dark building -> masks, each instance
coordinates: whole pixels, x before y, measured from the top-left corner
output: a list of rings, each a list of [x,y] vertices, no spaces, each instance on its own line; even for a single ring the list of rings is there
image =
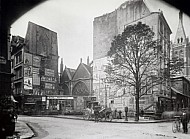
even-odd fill
[[[46,102],[46,95],[56,95],[58,92],[58,54],[57,37],[57,33],[43,27],[30,22],[29,21],[26,37],[25,39],[18,36],[13,36],[11,41],[12,53],[12,73],[16,74],[12,81],[12,85],[14,90],[14,94],[18,101],[23,112],[29,112],[35,113],[42,110],[45,110]]]
[[[174,110],[182,110],[182,108],[190,108],[190,82],[188,78],[183,76],[179,76],[177,77],[178,76],[171,78],[171,86],[173,103],[172,105],[173,105]]]

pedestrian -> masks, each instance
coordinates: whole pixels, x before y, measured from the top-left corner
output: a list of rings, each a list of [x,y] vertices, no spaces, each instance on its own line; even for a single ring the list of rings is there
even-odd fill
[[[186,135],[188,132],[188,126],[189,118],[187,112],[185,108],[182,109],[182,114],[181,118],[183,129],[183,131]]]
[[[128,113],[128,107],[126,105],[125,110],[125,121],[128,121],[128,115],[127,117]]]
[[[141,109],[141,114],[142,118],[144,114],[144,110],[142,109]]]
[[[98,122],[99,112],[97,107],[95,107],[94,114],[95,118],[95,122]]]
[[[114,114],[115,120],[117,117],[117,109],[115,109]]]
[[[120,109],[118,113],[119,113],[119,119],[122,119],[121,116],[122,111]]]

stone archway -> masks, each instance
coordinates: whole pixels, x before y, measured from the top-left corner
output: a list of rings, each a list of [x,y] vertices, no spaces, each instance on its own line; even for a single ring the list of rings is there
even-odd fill
[[[81,96],[86,96],[90,94],[90,92],[85,83],[81,81],[77,82],[73,88],[72,95]]]

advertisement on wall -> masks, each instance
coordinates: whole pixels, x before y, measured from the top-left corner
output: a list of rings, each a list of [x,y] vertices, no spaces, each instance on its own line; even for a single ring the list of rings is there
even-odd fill
[[[37,68],[33,67],[33,85],[40,85],[40,81],[39,68]]]
[[[33,56],[33,66],[37,67],[41,67],[40,66],[41,57],[37,56]]]
[[[54,77],[54,70],[45,68],[45,75],[48,76]]]
[[[25,66],[24,69],[24,77],[32,77],[32,66]]]
[[[28,90],[32,89],[32,78],[28,77],[24,77],[24,89]]]
[[[50,83],[45,83],[45,88],[48,89],[55,89],[55,85]]]
[[[24,64],[27,65],[32,65],[32,54],[26,53],[24,53]]]

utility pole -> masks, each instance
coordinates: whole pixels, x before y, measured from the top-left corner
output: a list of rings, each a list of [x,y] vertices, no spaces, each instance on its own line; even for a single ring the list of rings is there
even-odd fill
[[[106,81],[105,84],[105,108],[107,108],[107,92]]]

